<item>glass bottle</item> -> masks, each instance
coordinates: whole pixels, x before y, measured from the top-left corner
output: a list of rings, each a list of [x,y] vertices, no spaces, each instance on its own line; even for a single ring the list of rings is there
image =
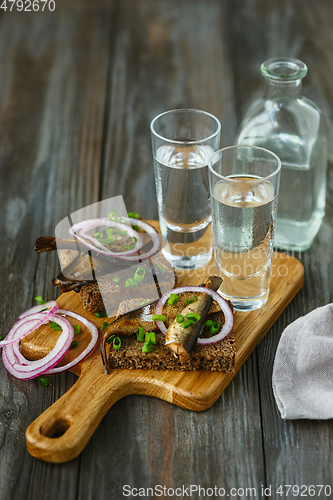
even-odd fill
[[[277,218],[274,243],[278,248],[304,250],[310,247],[319,229],[325,213],[327,155],[327,124],[324,116],[316,104],[302,96],[302,79],[307,75],[307,66],[300,60],[288,58],[272,58],[261,64],[261,72],[265,79],[265,89],[264,96],[254,101],[246,113],[240,126],[235,142],[237,144],[260,146],[272,151],[280,157],[282,165]]]

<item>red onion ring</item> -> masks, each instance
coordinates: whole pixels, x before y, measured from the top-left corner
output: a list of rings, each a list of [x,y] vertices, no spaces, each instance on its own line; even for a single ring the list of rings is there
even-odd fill
[[[149,234],[153,242],[153,247],[147,252],[143,254],[139,255],[129,255],[126,257],[119,256],[119,258],[125,260],[129,261],[144,260],[154,254],[160,247],[160,239],[159,235],[155,229],[147,223],[139,219],[128,218],[129,222],[134,225],[138,225],[142,229],[148,234]]]
[[[138,232],[134,230],[131,226],[113,221],[106,218],[99,218],[97,219],[92,219],[83,221],[73,225],[69,230],[69,233],[75,238],[87,247],[105,256],[122,257],[133,253],[140,249],[143,245],[142,239]],[[135,237],[137,240],[135,245],[132,249],[122,252],[113,252],[107,248],[96,239],[86,234],[86,232],[99,226],[114,227],[127,232],[129,237]]]
[[[228,335],[233,326],[233,312],[226,300],[221,297],[218,293],[206,287],[190,286],[177,287],[179,288],[172,289],[164,294],[157,303],[155,309],[155,314],[163,315],[163,307],[171,294],[176,294],[186,292],[205,293],[211,296],[215,300],[217,301],[225,317],[225,322],[220,332],[209,338],[197,338],[197,344],[202,345],[206,345],[218,342]],[[155,323],[163,334],[166,334],[167,329],[163,321],[156,321]]]
[[[62,328],[62,332],[55,346],[50,353],[40,360],[34,361],[28,360],[21,355],[17,356],[18,348],[18,344],[15,344],[17,352],[15,352],[13,345],[8,345],[3,348],[2,355],[3,363],[6,369],[16,378],[27,380],[33,378],[46,372],[52,368],[62,359],[69,349],[74,335],[74,331],[73,327],[69,321],[63,317],[57,316],[57,322]],[[42,323],[45,322],[46,313],[38,313],[26,317],[26,322],[23,323],[14,330],[12,328],[10,335],[12,339],[17,342],[21,334],[20,329],[26,330],[27,328],[31,329],[31,322],[35,326],[41,322],[40,316],[42,316]]]
[[[94,324],[82,316],[70,311],[64,310],[58,310],[58,312],[55,316],[58,320],[58,314],[62,314],[70,316],[76,319],[81,322],[90,330],[91,336],[91,340],[87,347],[73,360],[64,366],[52,368],[52,369],[47,371],[46,374],[53,374],[62,372],[67,370],[75,366],[85,358],[92,351],[96,344],[98,339],[99,334],[98,329]]]
[[[83,221],[72,226],[69,231],[72,236],[77,239],[83,244],[89,248],[103,255],[111,256],[128,261],[143,261],[155,253],[160,247],[160,238],[156,230],[147,223],[140,219],[130,218],[122,218],[122,220],[127,220],[130,225],[137,225],[148,234],[149,234],[153,242],[152,249],[143,254],[137,255],[137,251],[142,247],[143,243],[142,239],[139,233],[126,224],[117,223],[106,218],[100,218]],[[125,252],[112,252],[105,247],[97,240],[86,234],[87,231],[101,225],[106,225],[110,227],[119,227],[120,229],[125,228],[125,230],[129,232],[129,236],[132,236],[138,239],[134,248]],[[75,231],[79,231],[77,235]]]
[[[38,305],[31,308],[23,313],[19,317],[19,321],[17,321],[9,332],[4,340],[0,342],[0,347],[12,344],[19,341],[33,331],[49,320],[59,308],[58,304],[54,301],[50,301],[42,305]],[[48,307],[52,308],[42,316],[38,316],[39,320],[30,327],[30,329],[21,328],[21,334],[18,338],[17,336],[14,337],[16,330],[26,323],[27,317],[31,315],[35,310],[39,315],[39,311]]]

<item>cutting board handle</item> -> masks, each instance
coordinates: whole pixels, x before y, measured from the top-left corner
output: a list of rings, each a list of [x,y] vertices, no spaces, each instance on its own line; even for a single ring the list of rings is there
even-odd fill
[[[105,376],[100,367],[96,370],[91,369],[84,371],[72,388],[50,407],[45,411],[27,428],[26,435],[27,449],[32,456],[48,462],[59,463],[66,462],[73,459],[79,455],[107,411],[114,403],[123,397],[132,393],[134,387],[127,378],[123,371],[114,371]]]

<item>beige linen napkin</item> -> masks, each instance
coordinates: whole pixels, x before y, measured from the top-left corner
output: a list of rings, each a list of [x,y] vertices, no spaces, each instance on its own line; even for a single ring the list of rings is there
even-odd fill
[[[333,418],[333,303],[315,310],[291,323],[283,332],[278,346],[274,362],[272,382],[274,395],[282,418],[287,419],[326,419]]]

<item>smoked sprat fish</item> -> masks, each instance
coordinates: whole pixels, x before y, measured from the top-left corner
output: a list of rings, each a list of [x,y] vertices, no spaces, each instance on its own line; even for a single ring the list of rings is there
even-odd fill
[[[185,362],[190,356],[192,349],[201,333],[205,325],[206,317],[213,300],[209,295],[203,294],[197,301],[184,308],[181,313],[184,319],[184,323],[179,323],[175,318],[169,327],[166,333],[165,345],[174,352],[181,362]],[[215,276],[210,276],[207,280],[205,284],[206,287],[214,291],[218,290],[223,280],[219,277]],[[186,316],[193,314],[200,316],[199,320],[185,328],[181,325],[184,325]]]

